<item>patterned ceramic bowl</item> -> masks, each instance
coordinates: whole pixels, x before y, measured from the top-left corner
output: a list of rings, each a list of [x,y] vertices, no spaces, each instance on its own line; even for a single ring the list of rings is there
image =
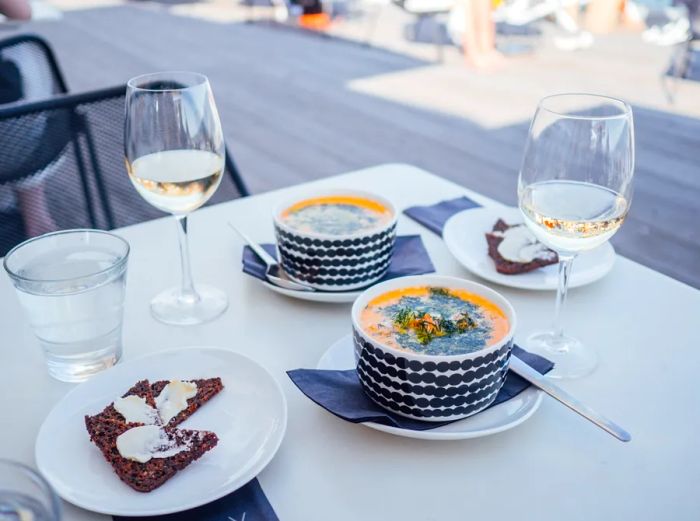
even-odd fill
[[[287,201],[275,210],[273,217],[278,250],[281,265],[290,278],[320,290],[331,291],[348,291],[368,286],[382,278],[388,269],[394,249],[396,234],[397,213],[392,203],[382,197],[361,191],[335,190],[309,193],[304,197]],[[351,225],[338,226],[324,214],[310,214],[320,223],[319,228],[325,232],[310,228],[307,215],[302,227],[289,219],[289,210],[309,201],[330,200],[335,198],[342,200],[353,200],[366,201],[371,207],[385,210],[375,224],[365,224],[364,228],[348,231],[344,228],[352,228],[353,213],[346,210],[343,216]]]
[[[352,309],[353,337],[358,376],[364,390],[373,401],[387,410],[406,417],[427,421],[457,420],[474,414],[488,407],[496,397],[505,380],[512,347],[516,320],[514,309],[504,297],[484,285],[457,278],[433,275],[423,275],[398,278],[378,284],[364,291],[355,302]],[[360,315],[370,301],[392,290],[424,286],[463,290],[484,298],[500,308],[508,320],[506,334],[496,343],[468,354],[448,355],[435,355],[421,354],[389,346],[370,337],[360,325]]]

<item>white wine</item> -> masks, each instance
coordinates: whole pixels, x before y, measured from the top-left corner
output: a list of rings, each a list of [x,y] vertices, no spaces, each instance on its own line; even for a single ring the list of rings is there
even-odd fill
[[[540,241],[552,249],[561,253],[574,253],[592,249],[608,241],[623,223],[629,208],[629,203],[626,198],[614,191],[599,185],[576,181],[563,181],[556,180],[531,184],[524,188],[520,196],[520,208],[525,218],[525,223]]]
[[[220,155],[208,151],[192,149],[180,149],[153,153],[140,157],[131,163],[127,162],[129,177],[139,194],[148,202],[159,209],[176,215],[189,213],[203,205],[214,193],[220,182],[224,166],[224,158]]]

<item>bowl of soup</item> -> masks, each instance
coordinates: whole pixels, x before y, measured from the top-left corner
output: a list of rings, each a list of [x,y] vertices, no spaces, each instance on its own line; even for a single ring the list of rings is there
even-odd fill
[[[483,285],[458,278],[434,275],[422,275],[394,279],[376,285],[364,291],[355,302],[352,309],[353,338],[357,373],[363,390],[378,405],[401,416],[427,421],[457,420],[477,413],[488,407],[495,399],[505,380],[512,348],[516,319],[514,309],[502,295]]]
[[[304,197],[286,201],[275,210],[273,217],[279,257],[281,265],[290,278],[320,290],[331,291],[344,291],[357,289],[370,285],[383,277],[389,266],[395,245],[397,216],[394,206],[385,198],[362,191],[336,190],[308,194]]]

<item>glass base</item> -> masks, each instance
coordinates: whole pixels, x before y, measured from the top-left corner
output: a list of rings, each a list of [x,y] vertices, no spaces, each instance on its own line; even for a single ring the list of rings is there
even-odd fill
[[[115,365],[120,359],[122,354],[120,325],[119,329],[114,333],[105,337],[89,340],[95,344],[99,344],[105,338],[116,341],[102,349],[84,350],[79,353],[66,356],[56,354],[56,344],[40,341],[44,349],[49,375],[60,381],[75,383],[85,381],[94,375]],[[76,346],[80,347],[80,343],[75,343],[71,345],[62,345],[64,351],[68,346],[75,352]]]
[[[193,296],[183,295],[179,287],[169,289],[156,296],[151,302],[151,312],[155,319],[166,324],[185,326],[201,324],[213,320],[222,314],[228,308],[228,298],[224,292],[212,286],[197,284],[196,289],[198,294]]]
[[[553,332],[538,332],[531,335],[526,342],[526,350],[547,358],[555,364],[554,369],[547,374],[547,378],[560,379],[571,379],[578,378],[588,375],[596,368],[598,359],[596,352],[586,347],[577,339],[563,335],[558,335]]]

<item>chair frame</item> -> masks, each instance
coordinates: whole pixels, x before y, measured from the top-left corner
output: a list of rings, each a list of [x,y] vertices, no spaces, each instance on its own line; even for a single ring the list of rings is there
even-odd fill
[[[5,48],[14,46],[23,43],[33,43],[41,47],[45,54],[50,68],[58,84],[59,88],[62,93],[68,93],[67,83],[59,66],[55,55],[52,49],[46,40],[35,34],[27,33],[13,36],[0,40],[0,52]]]
[[[126,85],[118,86],[76,94],[66,94],[38,101],[0,106],[0,119],[21,116],[41,111],[67,109],[71,111],[71,123],[76,132],[71,138],[75,151],[76,161],[87,209],[89,219],[93,227],[97,228],[97,215],[89,184],[87,170],[79,137],[82,132],[87,146],[88,158],[93,171],[95,184],[105,220],[109,229],[114,229],[114,215],[107,194],[90,126],[85,118],[75,110],[76,106],[111,98],[125,97]],[[231,156],[226,148],[225,153],[225,165],[240,196],[244,197],[250,194]]]

